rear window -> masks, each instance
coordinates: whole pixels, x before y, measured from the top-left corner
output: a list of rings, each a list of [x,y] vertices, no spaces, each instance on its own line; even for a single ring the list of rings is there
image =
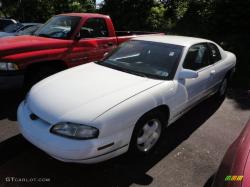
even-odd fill
[[[89,19],[88,19],[81,29],[81,35],[86,38],[93,38],[104,37],[108,37],[109,35],[108,29],[106,23],[106,21],[102,18],[91,18]]]

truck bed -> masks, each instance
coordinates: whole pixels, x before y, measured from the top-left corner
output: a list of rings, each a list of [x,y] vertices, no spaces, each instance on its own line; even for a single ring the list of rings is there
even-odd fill
[[[132,38],[140,36],[149,35],[164,35],[164,33],[151,32],[139,31],[116,31],[117,41],[118,45]]]

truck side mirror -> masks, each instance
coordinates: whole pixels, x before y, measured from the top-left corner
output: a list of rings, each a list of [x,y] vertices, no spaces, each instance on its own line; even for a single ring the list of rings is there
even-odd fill
[[[197,78],[198,76],[198,72],[191,70],[187,69],[183,69],[179,72],[178,79],[188,79]]]
[[[81,38],[81,34],[82,33],[78,32],[75,37],[76,40],[80,40]]]
[[[92,37],[93,29],[82,27],[80,31],[80,32],[77,33],[75,37],[76,40],[79,40],[83,38],[94,38]]]
[[[110,53],[107,52],[105,53],[104,53],[103,57],[109,56],[107,55]]]

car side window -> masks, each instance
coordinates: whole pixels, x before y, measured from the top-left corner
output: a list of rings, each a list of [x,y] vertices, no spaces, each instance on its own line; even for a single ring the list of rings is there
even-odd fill
[[[209,65],[209,53],[208,46],[205,44],[196,44],[189,48],[188,52],[184,61],[183,68],[188,69],[194,70],[198,70]]]
[[[219,50],[217,46],[211,43],[208,43],[208,45],[210,49],[210,54],[212,63],[215,63],[221,60],[222,58]]]
[[[89,19],[88,19],[81,29],[81,36],[84,38],[93,38],[104,37],[108,37],[109,35],[107,27],[106,22],[104,19],[100,18],[91,18]]]

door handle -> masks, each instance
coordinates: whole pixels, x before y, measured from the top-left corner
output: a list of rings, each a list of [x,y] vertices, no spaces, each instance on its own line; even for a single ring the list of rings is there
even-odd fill
[[[217,72],[215,70],[211,70],[210,74],[213,75]]]
[[[113,43],[111,42],[109,42],[103,45],[105,47],[109,47],[113,46]]]
[[[112,42],[108,42],[108,46],[113,46],[113,43]]]

